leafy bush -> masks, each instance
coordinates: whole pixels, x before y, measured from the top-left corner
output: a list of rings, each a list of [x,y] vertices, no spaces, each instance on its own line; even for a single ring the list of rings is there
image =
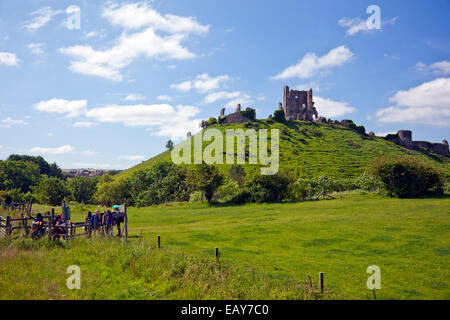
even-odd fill
[[[275,175],[261,175],[257,174],[251,177],[245,184],[245,188],[237,196],[233,198],[232,202],[238,203],[247,202],[255,202],[259,203],[268,202],[278,202],[287,198],[289,194],[289,186],[292,181],[287,174],[279,173]]]
[[[218,123],[216,118],[212,117],[210,119],[209,117],[208,124],[210,126]]]
[[[228,174],[231,179],[238,183],[239,187],[243,187],[245,181],[246,173],[242,166],[233,164],[231,168],[229,169]]]
[[[390,159],[382,157],[375,160],[371,168],[371,173],[380,179],[384,187],[390,196],[402,198],[412,198],[434,193],[439,194],[443,193],[444,176],[442,171],[423,162],[415,158],[405,157]]]
[[[256,118],[256,111],[253,109],[248,109],[250,110],[240,111],[240,113],[241,115],[251,120],[255,120]]]
[[[285,121],[285,114],[284,110],[276,110],[274,113],[273,120],[278,121],[276,122],[284,123]]]
[[[291,194],[291,198],[294,200],[305,200],[308,196],[309,198],[309,193],[311,189],[311,184],[309,180],[307,179],[299,178],[299,179],[292,184],[291,183],[291,188],[290,192]]]
[[[380,186],[380,183],[378,179],[373,176],[368,174],[369,173],[364,172],[362,175],[354,179],[353,184],[355,189],[363,190],[368,191],[373,191],[377,190]]]
[[[220,186],[214,194],[213,199],[214,201],[218,201],[229,202],[239,194],[240,190],[239,184],[235,181],[228,179],[227,179],[224,184]]]

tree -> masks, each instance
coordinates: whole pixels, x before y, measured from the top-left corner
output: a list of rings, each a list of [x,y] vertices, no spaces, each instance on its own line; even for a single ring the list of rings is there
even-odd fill
[[[40,174],[50,175],[50,166],[48,162],[44,160],[44,158],[40,156],[19,155],[13,154],[7,158],[7,161],[20,161],[31,162],[37,164],[39,168],[40,172]]]
[[[92,200],[95,193],[97,189],[97,185],[98,179],[92,179],[85,177],[78,176],[68,180],[68,187],[72,197],[72,199],[80,203],[88,203]]]
[[[111,176],[107,174],[102,177],[98,185],[97,190],[94,196],[95,201],[104,205],[110,206],[116,204],[123,203],[129,196],[127,191],[129,188],[126,180],[114,180]]]
[[[192,134],[189,130],[186,135],[187,138],[189,138],[193,135]]]
[[[278,122],[283,123],[285,122],[285,114],[284,110],[276,110],[274,113],[273,121],[274,120]]]
[[[232,165],[228,172],[230,178],[236,182],[238,183],[239,187],[243,187],[245,181],[246,173],[242,166],[238,165]]]
[[[174,145],[172,140],[168,140],[165,147],[168,149],[172,150]]]
[[[67,186],[65,181],[54,177],[49,177],[42,174],[39,184],[33,188],[33,192],[40,203],[56,206],[60,205],[64,199],[70,195],[70,192]]]
[[[29,191],[31,186],[35,185],[39,181],[40,177],[40,173],[39,166],[32,162],[22,161],[0,161],[0,190],[7,190],[18,189],[22,192],[25,193]]]
[[[217,167],[213,165],[209,165],[203,162],[202,164],[196,165],[194,169],[188,172],[187,179],[189,187],[190,186],[196,191],[203,191],[208,202],[211,202],[214,193],[219,187],[223,183],[224,177],[220,173]]]
[[[157,163],[150,168],[145,170],[141,170],[136,172],[130,177],[129,182],[130,194],[134,204],[137,206],[145,206],[176,201],[187,201],[189,198],[189,193],[186,184],[186,171],[184,168],[177,166],[171,162],[163,161]]]
[[[55,163],[51,163],[53,164],[50,164],[50,169],[49,176],[56,177],[62,179],[64,179],[65,178],[63,173],[59,166]]]

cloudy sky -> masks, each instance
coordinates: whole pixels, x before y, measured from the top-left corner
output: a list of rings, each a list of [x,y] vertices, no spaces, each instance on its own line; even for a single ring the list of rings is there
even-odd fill
[[[197,132],[199,120],[218,115],[222,106],[231,112],[237,103],[256,108],[258,118],[266,118],[282,99],[282,89],[284,85],[300,89],[312,89],[319,114],[336,119],[350,118],[372,131],[382,134],[404,129],[413,129],[415,139],[439,142],[450,137],[450,2],[446,0],[424,1],[301,1],[211,0],[98,1],[30,0],[21,2],[0,0],[0,160],[12,153],[39,154],[65,168],[91,167],[96,168],[127,168],[162,151],[168,138],[178,141],[189,131]],[[381,29],[369,30],[367,7],[376,3],[381,10]]]

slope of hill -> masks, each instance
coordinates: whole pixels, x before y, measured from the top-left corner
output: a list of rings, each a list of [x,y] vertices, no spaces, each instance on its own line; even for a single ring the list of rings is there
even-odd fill
[[[269,120],[258,120],[254,122],[242,124],[220,124],[209,127],[218,129],[223,132],[227,129],[280,129],[280,168],[291,171],[303,177],[314,177],[324,175],[333,178],[348,178],[355,177],[363,173],[371,163],[374,158],[382,155],[387,156],[396,156],[407,155],[416,156],[439,167],[443,168],[448,176],[450,165],[450,158],[435,154],[406,149],[379,137],[371,137],[359,134],[352,130],[339,125],[307,122],[301,121],[290,121],[284,124]],[[160,160],[171,161],[170,151],[166,151],[125,171],[118,175],[120,179],[129,177],[136,171],[148,168]],[[257,170],[259,165],[242,165],[247,172]],[[221,172],[226,172],[232,165],[219,165]],[[209,143],[204,143],[204,147]]]

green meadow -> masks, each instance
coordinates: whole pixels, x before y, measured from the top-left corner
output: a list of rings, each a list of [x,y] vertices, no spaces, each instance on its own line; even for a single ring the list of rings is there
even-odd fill
[[[383,198],[377,194],[347,194],[340,200],[268,204],[248,204],[241,206],[194,204],[178,204],[141,208],[128,208],[130,243],[98,238],[51,245],[47,240],[36,241],[15,239],[9,245],[3,242],[0,252],[0,298],[37,298],[72,299],[80,298],[165,299],[244,299],[372,299],[374,294],[367,288],[367,266],[376,265],[381,268],[381,289],[376,292],[378,299],[450,299],[450,198],[402,199]],[[71,264],[79,264],[86,276],[82,289],[77,292],[65,290],[65,268]],[[319,271],[324,273],[326,292],[323,296],[317,293]],[[82,221],[85,213],[73,207],[73,221]],[[217,246],[220,251],[220,265],[215,264],[214,250]],[[156,249],[157,235],[161,236],[162,250]],[[41,290],[39,284],[50,286],[52,290]],[[312,278],[314,290],[310,290],[308,275]]]

